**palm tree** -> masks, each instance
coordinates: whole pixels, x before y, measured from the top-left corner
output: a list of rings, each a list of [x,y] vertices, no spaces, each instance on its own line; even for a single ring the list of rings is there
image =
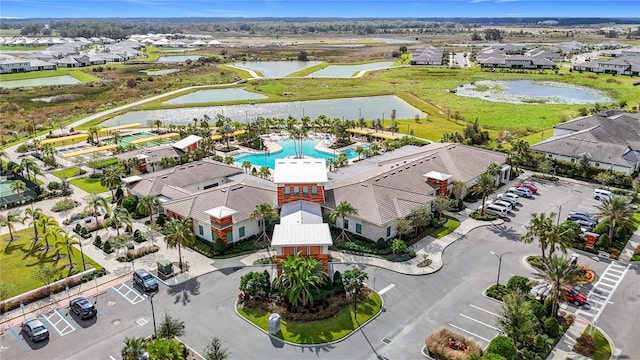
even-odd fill
[[[555,318],[557,312],[557,304],[558,300],[561,295],[562,286],[570,285],[574,285],[580,273],[581,269],[576,266],[571,264],[571,259],[554,255],[542,263],[542,267],[538,270],[535,276],[551,285],[551,290],[549,296],[552,303],[552,313]]]
[[[0,150],[0,172],[4,171],[3,170],[4,164],[2,161],[2,158],[9,159],[8,155],[5,150]]]
[[[54,244],[57,239],[58,234],[61,229],[57,221],[53,217],[42,214],[37,220],[38,225],[42,230],[44,234],[43,237],[45,241],[45,247],[44,249],[45,253],[48,252],[51,247],[49,245],[49,238],[54,237]]]
[[[90,194],[85,198],[86,206],[85,210],[88,210],[93,213],[94,218],[96,222],[97,227],[99,228],[99,218],[98,218],[100,210],[104,210],[108,214],[110,214],[110,208],[107,200],[103,197],[97,194]]]
[[[542,253],[542,260],[545,261],[545,252],[549,244],[549,235],[554,229],[554,221],[556,214],[552,211],[548,216],[544,213],[536,214],[538,213],[532,213],[529,224],[525,227],[526,231],[522,238],[525,243],[530,243],[537,239],[538,239]]]
[[[631,206],[632,199],[627,196],[615,196],[611,198],[606,198],[597,206],[598,214],[601,218],[601,221],[609,224],[608,245],[613,241],[614,232],[616,228],[621,226],[624,227],[630,223],[634,213],[634,211]]]
[[[19,203],[22,203],[22,197],[21,193],[26,189],[26,185],[23,181],[19,180],[16,180],[18,181],[14,181],[10,186],[10,189],[17,194]]]
[[[479,176],[478,180],[473,190],[475,194],[482,194],[482,205],[480,209],[480,215],[484,214],[484,209],[485,203],[487,196],[494,192],[497,188],[494,177],[490,174],[485,172]]]
[[[342,222],[342,226],[340,234],[336,240],[350,241],[350,240],[346,233],[344,229],[345,221],[345,217],[350,216],[358,215],[358,210],[353,207],[349,202],[345,201],[341,201],[329,216],[331,222],[335,223],[337,218],[340,217]]]
[[[148,342],[147,349],[149,353],[149,360],[184,360],[184,345],[175,339],[159,338]]]
[[[100,180],[100,184],[108,188],[111,192],[112,199],[115,197],[114,190],[120,188],[122,181],[122,175],[124,171],[120,165],[116,164],[108,167],[103,170],[102,176]]]
[[[39,239],[38,232],[38,226],[37,228],[38,220],[39,218],[44,215],[44,214],[41,208],[29,208],[25,209],[25,214],[22,220],[23,225],[27,220],[30,220],[30,225],[33,225],[34,231],[34,244]]]
[[[58,246],[56,249],[58,254],[61,249],[66,249],[69,260],[69,275],[71,275],[73,269],[72,254],[72,249],[73,245],[80,244],[76,236],[72,235],[65,231],[61,229],[60,236],[56,244]]]
[[[181,252],[181,246],[191,246],[195,241],[195,236],[192,231],[191,226],[191,222],[189,218],[180,219],[174,218],[165,225],[166,230],[165,241],[168,248],[178,248],[179,256],[179,265],[182,272],[183,266]]]
[[[555,251],[557,247],[563,254],[567,254],[567,248],[570,248],[572,245],[572,241],[578,237],[581,232],[580,225],[574,222],[569,221],[558,225],[554,225],[552,229],[548,234],[547,240],[549,248],[549,257],[551,257]]]
[[[364,148],[361,146],[357,146],[354,150],[354,151],[358,156],[358,160],[362,159],[361,158],[362,152],[363,154]]]
[[[39,166],[33,159],[29,157],[24,157],[20,163],[20,166],[25,170],[26,174],[26,178],[30,180],[31,179],[29,175],[30,171],[32,173],[34,178],[33,180],[35,183],[35,176],[38,175],[42,175],[42,172]]]
[[[252,163],[250,161],[246,160],[244,161],[243,161],[241,165],[242,167],[245,171],[245,173],[248,173],[252,166]]]
[[[131,219],[131,215],[125,207],[118,205],[113,210],[109,221],[108,221],[110,225],[114,225],[116,229],[117,236],[120,236],[119,229],[124,225],[131,225],[132,223]]]
[[[279,262],[282,267],[282,273],[274,280],[274,287],[281,290],[282,294],[292,305],[297,306],[301,303],[304,307],[308,304],[313,305],[313,298],[311,295],[311,290],[321,284],[324,278],[324,273],[318,270],[319,261],[311,257],[302,257],[298,252],[295,256],[290,256],[286,259],[280,259]]]
[[[158,134],[159,132],[160,126],[162,126],[162,124],[163,124],[161,120],[157,119],[155,120],[151,123],[157,127]]]
[[[13,236],[13,230],[15,230],[15,226],[13,224],[21,221],[20,216],[20,212],[16,210],[11,210],[13,211],[8,211],[6,216],[4,215],[0,215],[0,225],[3,226],[7,226],[8,230],[9,230],[10,234],[9,240],[10,242],[17,239],[18,238]]]
[[[144,211],[148,212],[150,217],[149,222],[150,220],[150,224],[154,224],[153,217],[153,215],[155,211],[158,207],[159,206],[159,202],[156,196],[151,195],[147,195],[145,196],[144,196],[139,199],[137,207],[140,209],[144,209]]]
[[[145,351],[145,339],[142,337],[136,337],[132,338],[126,337],[124,341],[125,346],[122,348],[121,353],[123,360],[138,360]]]
[[[251,221],[260,220],[262,223],[262,233],[255,243],[258,244],[262,241],[266,242],[267,246],[270,242],[270,240],[267,234],[267,223],[278,216],[275,211],[271,205],[267,203],[262,203],[257,205],[254,211],[250,215]]]
[[[466,192],[467,188],[467,184],[465,181],[459,180],[454,180],[452,183],[452,190],[451,190],[456,200],[459,200],[463,198],[463,194]]]
[[[266,179],[271,175],[271,172],[268,166],[261,166],[259,170],[258,174],[261,178]]]

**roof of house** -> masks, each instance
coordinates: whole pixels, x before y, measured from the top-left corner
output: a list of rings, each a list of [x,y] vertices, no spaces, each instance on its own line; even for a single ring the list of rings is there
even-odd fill
[[[184,149],[202,140],[202,137],[195,135],[190,135],[172,144],[172,146],[178,149]]]
[[[281,224],[275,225],[271,245],[274,246],[292,246],[296,245],[301,246],[313,246],[332,245],[333,243],[328,224],[324,223],[319,224]]]
[[[323,222],[321,205],[307,201],[301,200],[282,205],[280,212],[280,224],[310,224],[321,223]]]
[[[179,150],[168,144],[164,144],[166,145],[161,145],[132,151],[118,154],[115,157],[122,160],[126,160],[131,158],[138,157],[141,155],[145,155],[148,163],[157,162],[166,157],[173,158],[179,157],[180,153]]]
[[[326,164],[325,159],[307,158],[300,159],[290,158],[286,158],[284,159],[278,159],[275,161],[274,176],[274,183],[279,184],[290,184],[319,183],[324,183],[328,181]]]
[[[264,182],[247,175],[242,180],[223,184],[214,188],[191,194],[166,202],[163,206],[165,210],[173,212],[186,217],[190,217],[204,223],[210,223],[209,210],[222,206],[237,211],[232,215],[233,223],[237,223],[249,219],[251,214],[255,209],[257,204],[267,203],[274,207],[277,207],[277,194],[275,185]]]
[[[160,195],[164,185],[171,185],[183,188],[195,184],[200,183],[213,178],[226,177],[236,174],[241,173],[242,169],[215,161],[208,159],[202,160],[161,170],[157,172],[141,175],[143,179],[129,188],[134,193],[141,196],[152,195]]]
[[[620,113],[607,117],[599,114],[578,118],[558,125],[554,128],[575,132],[579,132],[589,129],[589,137],[596,141],[629,146],[635,150],[640,150],[637,144],[640,143],[640,122],[631,114],[625,113],[619,114]],[[583,134],[582,137],[587,137]]]
[[[237,213],[238,212],[234,210],[225,206],[222,205],[205,211],[205,213],[217,219],[222,219],[233,215]]]

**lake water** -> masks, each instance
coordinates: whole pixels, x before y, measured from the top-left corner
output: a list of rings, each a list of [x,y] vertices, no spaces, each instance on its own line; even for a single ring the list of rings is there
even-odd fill
[[[416,43],[416,41],[414,40],[399,39],[391,38],[371,38],[372,40],[381,41],[387,44],[409,44]]]
[[[394,62],[377,62],[373,63],[364,64],[344,65],[331,65],[325,68],[319,70],[306,76],[309,77],[323,77],[344,78],[348,78],[353,76],[359,72],[364,70],[368,70],[388,68],[393,66]]]
[[[289,74],[320,64],[320,61],[254,61],[252,62],[241,62],[230,64],[232,65],[241,68],[260,72],[265,77],[283,77]]]
[[[191,55],[189,56],[162,56],[157,59],[156,62],[161,63],[177,63],[186,62],[187,60],[196,61],[203,56],[195,55]]]
[[[0,87],[8,88],[29,87],[45,86],[56,85],[71,85],[81,83],[81,81],[70,75],[60,75],[62,76],[45,77],[41,78],[27,79],[23,80],[1,81],[0,83]]]
[[[217,102],[222,102],[240,100],[244,100],[265,99],[269,97],[239,88],[229,88],[227,89],[219,89],[201,90],[182,96],[163,102],[163,104],[185,104],[194,103]]]
[[[587,104],[607,102],[613,101],[604,92],[593,89],[560,82],[524,80],[504,81],[496,81],[484,80],[471,84],[466,84],[456,89],[456,94],[461,96],[481,98],[481,99],[494,102],[504,102],[520,104]]]
[[[417,115],[424,117],[424,113],[397,97],[392,95],[364,97],[337,99],[271,103],[263,103],[236,105],[231,105],[155,110],[135,111],[120,115],[103,122],[100,126],[112,126],[136,123],[146,124],[150,120],[162,120],[166,125],[173,124],[187,124],[192,123],[194,118],[203,118],[205,114],[212,118],[219,114],[229,117],[234,121],[246,122],[261,116],[268,118],[272,117],[285,118],[291,115],[299,119],[303,116],[309,116],[312,120],[323,114],[330,118],[340,118],[356,120],[361,116],[368,120],[379,118],[389,119],[392,110],[396,108],[396,119],[412,119]]]

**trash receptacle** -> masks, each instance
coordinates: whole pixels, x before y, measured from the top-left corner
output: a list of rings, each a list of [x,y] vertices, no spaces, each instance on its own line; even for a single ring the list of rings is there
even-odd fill
[[[157,265],[158,273],[163,275],[164,276],[169,276],[173,274],[173,264],[167,259],[162,258],[157,260]]]
[[[277,335],[280,331],[281,321],[281,317],[278,313],[273,313],[269,316],[268,321],[269,335]]]

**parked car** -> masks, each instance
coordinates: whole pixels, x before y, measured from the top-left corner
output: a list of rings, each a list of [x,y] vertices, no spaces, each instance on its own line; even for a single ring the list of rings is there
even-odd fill
[[[520,183],[516,183],[515,186],[516,188],[520,188],[524,187],[528,189],[534,194],[536,194],[538,191],[537,186],[536,188],[533,184],[524,182],[518,182]]]
[[[138,285],[145,291],[158,291],[158,283],[155,277],[147,271],[143,269],[139,269],[134,272],[133,277],[133,281],[134,285]]]
[[[518,203],[519,205],[519,196],[515,194],[511,193],[501,193],[497,195],[497,198],[501,200],[510,202],[514,208]]]
[[[522,197],[529,198],[533,196],[533,194],[529,189],[525,188],[520,188],[512,187],[507,190],[507,193],[512,193]]]
[[[583,220],[589,222],[596,224],[593,226],[597,225],[598,221],[594,218],[588,214],[574,213],[573,212],[568,215],[568,218],[575,219]]]
[[[591,214],[584,211],[576,210],[575,211],[571,211],[569,215],[576,215],[584,217],[588,220],[590,220],[596,223],[599,223],[599,218]]]
[[[487,214],[499,217],[506,217],[508,212],[508,211],[505,207],[494,205],[487,205],[485,204],[483,212]],[[482,208],[483,209],[481,205],[478,209],[479,212]]]
[[[47,329],[39,319],[35,318],[26,321],[22,323],[21,328],[23,332],[27,335],[32,342],[44,341],[49,338],[49,333]]]
[[[572,303],[577,306],[581,306],[586,304],[587,303],[587,299],[586,295],[576,290],[571,286],[566,286],[562,288],[563,294],[568,302]]]
[[[484,203],[487,205],[497,205],[505,207],[508,211],[511,211],[513,207],[513,206],[510,202],[498,199],[494,199],[496,200],[489,200]]]
[[[79,297],[71,300],[69,306],[72,312],[74,313],[81,319],[90,318],[97,315],[97,310],[93,303],[89,300],[83,297]]]
[[[599,200],[610,199],[614,197],[614,195],[611,191],[600,189],[595,189],[593,193],[593,195],[594,199]]]
[[[566,219],[569,221],[573,221],[579,224],[582,230],[583,229],[589,231],[593,229],[596,225],[595,223],[590,221],[581,219],[573,218],[570,216]]]

